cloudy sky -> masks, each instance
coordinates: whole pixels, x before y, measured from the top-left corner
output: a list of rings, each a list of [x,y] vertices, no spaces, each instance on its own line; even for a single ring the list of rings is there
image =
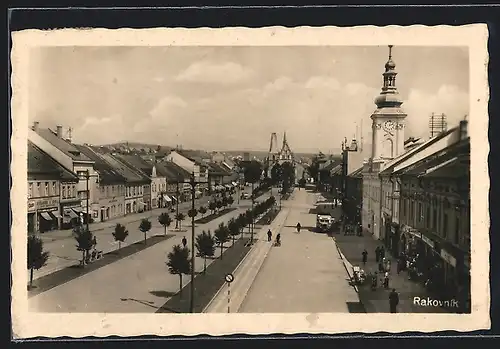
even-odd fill
[[[357,47],[334,47],[59,47],[35,49],[30,57],[30,122],[39,121],[42,127],[54,127],[58,124],[72,128],[74,142],[101,144],[123,141],[130,141],[213,150],[264,150],[268,148],[271,132],[277,132],[280,143],[284,130],[294,152],[336,152],[345,136],[351,139],[363,121],[363,131],[366,148],[370,139],[370,116],[376,107],[373,101],[380,91],[383,71],[388,54],[387,46]],[[468,113],[469,103],[468,49],[438,47],[393,47],[393,58],[398,70],[397,86],[404,101],[403,107],[408,114],[405,136],[428,136],[428,122],[431,112],[447,114],[449,125],[454,125]]]

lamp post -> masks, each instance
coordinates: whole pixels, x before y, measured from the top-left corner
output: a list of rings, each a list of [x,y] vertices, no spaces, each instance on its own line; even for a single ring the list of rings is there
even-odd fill
[[[194,291],[195,265],[195,217],[196,216],[192,215],[191,220],[192,225],[191,230],[191,272],[190,279],[191,277],[190,288],[190,312],[194,314]],[[195,176],[193,172],[189,181],[177,181],[177,195],[179,195],[179,184],[189,184],[191,187],[191,208],[194,213],[195,205],[195,201],[196,187],[198,184],[207,183],[204,181],[195,181]],[[179,213],[178,200],[177,201],[177,214]],[[179,226],[176,224],[176,228]]]
[[[341,198],[343,217],[343,223],[345,227],[346,214],[347,214],[345,205],[346,201],[347,193],[347,187],[348,165],[348,152],[354,152],[358,151],[357,142],[354,138],[349,146],[347,145],[347,141],[346,137],[342,143],[342,163],[341,186]]]
[[[179,181],[177,181],[176,186],[176,218],[179,215]],[[175,229],[178,229],[178,220],[176,219],[176,224]]]

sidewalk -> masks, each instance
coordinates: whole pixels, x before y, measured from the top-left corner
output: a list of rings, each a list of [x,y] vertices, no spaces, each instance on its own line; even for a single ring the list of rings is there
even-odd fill
[[[152,210],[139,213],[134,213],[101,222],[91,223],[89,225],[90,231],[94,232],[111,228],[116,226],[117,222],[124,225],[131,223],[138,222],[145,218],[157,218],[162,212],[167,212],[172,216],[176,213],[170,212],[168,208],[156,208]],[[72,238],[72,229],[64,229],[62,230],[57,230],[49,231],[39,235],[44,242],[48,242],[70,238]],[[206,205],[210,198],[208,197],[204,197],[196,201],[196,206],[197,208],[202,205]],[[192,204],[189,202],[184,202],[179,204],[179,210],[184,209]]]
[[[389,289],[384,289],[380,282],[381,278],[379,276],[378,288],[374,292],[370,288],[370,282],[358,287],[360,301],[364,304],[365,308],[368,313],[376,312],[389,313],[389,294],[393,287],[399,294],[400,301],[398,307],[398,312],[405,313],[445,313],[446,310],[437,306],[426,307],[414,303],[414,297],[435,299],[427,291],[422,284],[409,280],[407,272],[403,271],[397,275],[397,262],[386,249],[385,257],[391,260],[391,265]],[[371,235],[359,237],[357,236],[344,236],[343,233],[333,234],[333,238],[336,242],[342,253],[352,266],[360,266],[366,273],[378,271],[378,264],[375,258],[375,250],[377,246],[383,246],[382,242],[375,240]],[[362,259],[362,252],[365,247],[368,253],[368,260],[365,267],[363,266]]]

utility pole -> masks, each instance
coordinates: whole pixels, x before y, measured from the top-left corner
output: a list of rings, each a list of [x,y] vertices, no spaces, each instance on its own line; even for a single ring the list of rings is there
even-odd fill
[[[249,243],[253,244],[254,238],[254,215],[253,211],[254,207],[254,182],[252,182],[251,185],[251,213],[252,211],[251,218],[251,242]]]
[[[88,169],[86,172],[86,215],[87,213],[86,222],[86,226],[88,232],[89,230],[89,219],[90,221],[89,214],[89,180],[90,176],[89,171]]]

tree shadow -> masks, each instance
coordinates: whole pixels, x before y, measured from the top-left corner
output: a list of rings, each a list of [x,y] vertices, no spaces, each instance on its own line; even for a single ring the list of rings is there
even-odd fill
[[[178,293],[179,292],[175,292],[160,290],[156,290],[154,291],[149,291],[149,293],[157,297],[161,297],[168,298],[172,297]]]

